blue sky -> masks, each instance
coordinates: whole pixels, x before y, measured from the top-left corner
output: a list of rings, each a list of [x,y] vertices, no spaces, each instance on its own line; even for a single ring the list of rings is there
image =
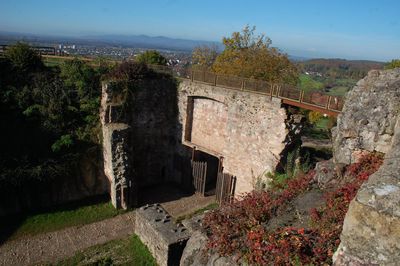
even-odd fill
[[[234,31],[239,31],[247,24],[256,26],[258,32],[264,33],[272,39],[273,45],[292,55],[315,57],[337,57],[355,59],[369,59],[385,61],[395,58],[400,58],[400,0],[296,0],[241,0],[195,0],[67,0],[48,1],[42,0],[0,0],[0,31],[73,36],[107,34],[144,34],[152,36],[161,36],[190,39],[220,41],[223,36],[228,36]]]

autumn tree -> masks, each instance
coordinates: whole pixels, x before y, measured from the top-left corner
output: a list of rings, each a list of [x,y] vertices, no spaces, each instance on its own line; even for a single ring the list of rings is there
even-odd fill
[[[156,65],[166,65],[168,60],[157,51],[155,50],[148,50],[143,53],[139,55],[138,56],[136,60],[137,62],[142,63]]]
[[[214,63],[218,55],[218,50],[216,45],[205,45],[201,46],[195,47],[192,53],[192,63],[193,67],[201,69],[210,69]]]
[[[223,42],[225,49],[217,58],[212,68],[217,73],[265,80],[275,82],[281,82],[285,83],[296,84],[298,80],[298,72],[294,64],[288,58],[286,54],[280,52],[277,48],[271,47],[272,41],[263,34],[259,35],[255,35],[255,27],[250,28],[248,25],[240,32],[236,32],[232,33],[231,37],[224,37]]]

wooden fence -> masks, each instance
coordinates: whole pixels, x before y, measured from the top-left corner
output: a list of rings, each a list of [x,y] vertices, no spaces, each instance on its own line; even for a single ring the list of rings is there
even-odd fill
[[[234,194],[236,185],[236,177],[231,175],[227,173],[219,172],[218,175],[216,187],[216,201],[221,205],[225,203],[232,202],[234,198]]]
[[[203,196],[205,196],[205,189],[207,170],[207,162],[197,161],[193,161],[191,162],[192,166],[193,186],[194,186],[196,193],[198,193]]]

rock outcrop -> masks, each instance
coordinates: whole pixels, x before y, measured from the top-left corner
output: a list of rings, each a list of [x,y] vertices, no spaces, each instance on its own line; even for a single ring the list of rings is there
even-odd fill
[[[378,171],[370,177],[368,181],[364,183],[351,203],[344,222],[340,245],[334,256],[334,265],[397,265],[400,260],[400,118],[399,114],[400,108],[400,69],[386,71],[371,71],[366,78],[358,82],[356,87],[350,93],[346,101],[342,114],[338,119],[338,125],[335,131],[334,156],[336,162],[348,164],[355,161],[358,155],[366,151],[377,151],[385,153],[384,163]]]
[[[391,141],[394,134],[394,129],[397,117],[400,111],[400,69],[393,69],[395,70],[383,71],[373,70],[368,73],[368,76],[358,82],[356,86],[348,93],[342,113],[338,118],[338,125],[333,131],[333,144],[334,162],[348,165],[354,162],[359,158],[363,151],[376,151],[384,153],[388,152],[391,146]]]

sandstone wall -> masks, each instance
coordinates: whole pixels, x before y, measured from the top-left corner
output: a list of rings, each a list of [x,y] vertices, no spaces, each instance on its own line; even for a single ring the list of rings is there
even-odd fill
[[[111,193],[115,206],[122,206],[127,203],[117,203],[124,197],[134,201],[132,193],[137,193],[140,199],[140,188],[171,182],[187,187],[191,186],[192,179],[190,167],[191,147],[196,146],[198,150],[202,150],[219,158],[223,157],[224,172],[237,176],[236,195],[251,191],[258,178],[265,178],[265,174],[275,170],[284,151],[292,141],[291,134],[296,130],[280,100],[265,95],[211,86],[184,80],[179,81],[179,85],[168,79],[156,79],[125,83],[103,83],[101,120],[103,125],[105,172],[111,183]],[[121,93],[127,85],[131,87],[128,99],[122,99]],[[123,191],[128,189],[128,195]]]
[[[224,172],[237,176],[236,195],[251,191],[255,182],[258,177],[263,177],[265,173],[274,171],[280,159],[280,155],[287,145],[288,133],[286,125],[287,115],[286,111],[281,105],[281,101],[264,95],[216,87],[184,80],[180,82],[178,93],[179,123],[185,125],[183,135],[187,139],[182,139],[183,143],[194,145],[201,149],[209,150],[214,154],[223,157]]]
[[[338,119],[338,125],[335,132],[335,161],[347,164],[357,159],[357,155],[365,150],[385,152],[384,162],[380,169],[362,186],[351,203],[344,222],[340,246],[334,257],[335,265],[398,265],[400,258],[400,128],[400,69],[384,71],[371,71],[365,79],[360,81],[347,98],[342,114]]]

